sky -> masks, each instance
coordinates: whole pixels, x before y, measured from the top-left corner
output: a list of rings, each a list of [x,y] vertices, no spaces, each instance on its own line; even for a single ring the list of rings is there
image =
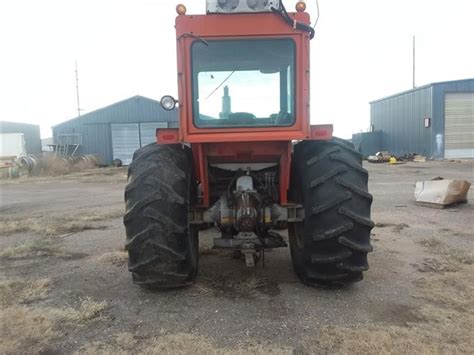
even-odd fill
[[[177,95],[175,35],[174,31],[175,7],[178,0],[0,0],[0,120],[39,124],[43,138],[51,136],[51,126],[77,116],[75,65],[77,59],[79,74],[80,106],[85,113],[136,95],[157,99],[166,94]],[[316,28],[316,36],[311,42],[311,123],[334,123],[335,135],[346,138],[369,127],[370,101],[412,88],[412,36],[416,35],[416,86],[434,82],[470,78],[474,78],[474,0],[319,0],[320,18]],[[190,14],[205,14],[205,0],[183,0]],[[307,1],[307,10],[314,20],[316,16],[316,0]],[[287,9],[293,9],[296,1],[284,0]]]

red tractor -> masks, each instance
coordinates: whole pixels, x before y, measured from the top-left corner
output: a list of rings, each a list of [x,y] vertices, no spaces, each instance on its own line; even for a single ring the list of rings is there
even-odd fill
[[[310,99],[309,80],[310,70],[309,47],[314,31],[303,2],[297,4],[295,13],[288,13],[280,0],[207,0],[207,15],[186,15],[184,5],[178,5],[176,21],[178,100],[168,95],[161,99],[162,107],[170,111],[179,105],[179,129],[157,129],[157,142],[136,150],[128,172],[128,184],[125,190],[126,213],[124,220],[127,235],[126,248],[129,254],[129,269],[136,284],[166,289],[192,284],[198,272],[198,235],[203,226],[215,225],[222,235],[215,239],[215,248],[226,248],[241,254],[250,267],[266,249],[288,246],[277,228],[287,226],[293,266],[300,279],[306,284],[345,284],[360,281],[368,268],[367,253],[371,251],[370,232],[374,225],[370,217],[372,197],[367,190],[368,173],[362,166],[362,158],[350,142],[332,137],[332,125],[310,125],[309,114]]]

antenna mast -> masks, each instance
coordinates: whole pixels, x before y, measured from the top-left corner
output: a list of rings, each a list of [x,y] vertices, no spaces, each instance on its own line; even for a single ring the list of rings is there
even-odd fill
[[[77,64],[77,60],[75,61],[75,65],[76,83],[76,92],[77,102],[77,106],[78,118],[81,114],[80,103],[79,95],[78,72]]]
[[[413,79],[412,84],[413,88],[416,88],[415,81],[415,62],[416,64],[415,59],[415,37],[413,34],[413,76],[412,81]]]

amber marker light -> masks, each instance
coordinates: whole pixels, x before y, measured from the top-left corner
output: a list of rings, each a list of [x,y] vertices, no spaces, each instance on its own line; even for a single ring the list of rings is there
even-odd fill
[[[182,4],[178,4],[176,7],[176,11],[178,15],[185,15],[186,13],[186,7]]]
[[[299,2],[297,2],[295,7],[297,12],[304,12],[306,10],[306,6],[305,2],[301,1]]]

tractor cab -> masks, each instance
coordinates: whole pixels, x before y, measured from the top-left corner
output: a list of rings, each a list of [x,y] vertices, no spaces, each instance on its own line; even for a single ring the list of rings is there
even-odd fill
[[[186,15],[184,5],[177,6],[176,31],[178,66],[179,112],[180,125],[179,141],[198,143],[235,140],[235,133],[248,133],[239,137],[239,141],[244,141],[281,140],[308,139],[311,135],[309,120],[309,42],[314,34],[308,14],[304,12],[304,6],[297,6],[300,12],[288,13],[280,1],[247,0],[207,1],[207,15]]]

